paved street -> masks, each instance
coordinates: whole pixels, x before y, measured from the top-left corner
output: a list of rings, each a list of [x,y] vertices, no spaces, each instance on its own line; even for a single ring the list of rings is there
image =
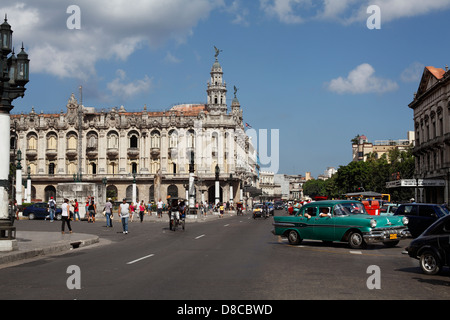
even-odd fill
[[[397,247],[372,246],[365,250],[351,250],[344,244],[325,244],[315,241],[305,241],[299,246],[290,246],[287,241],[272,235],[272,218],[255,220],[248,214],[242,216],[230,216],[222,219],[216,218],[203,222],[188,222],[185,231],[171,232],[165,222],[130,222],[130,234],[122,235],[120,223],[116,222],[113,228],[104,228],[104,222],[91,223],[73,222],[74,232],[99,235],[100,243],[52,256],[48,256],[14,266],[1,268],[0,299],[76,299],[80,300],[103,299],[124,299],[231,300],[352,299],[450,299],[450,272],[446,269],[442,275],[428,276],[422,274],[417,261],[401,254],[408,242],[403,242]],[[60,222],[21,220],[16,225],[18,230],[49,231],[59,232]],[[371,274],[367,272],[371,265],[379,266],[381,289],[368,290],[367,281]],[[69,290],[67,284],[70,274],[67,269],[71,266],[79,266],[81,289]]]

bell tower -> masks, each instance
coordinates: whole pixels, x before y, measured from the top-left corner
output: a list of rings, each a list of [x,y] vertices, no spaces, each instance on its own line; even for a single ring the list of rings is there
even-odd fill
[[[215,57],[215,61],[212,67],[211,72],[211,79],[208,83],[207,94],[208,98],[207,103],[207,109],[211,114],[215,115],[226,114],[227,111],[226,94],[227,93],[226,84],[223,80],[223,71],[221,66],[218,60],[218,57],[221,51],[214,46],[216,52]]]

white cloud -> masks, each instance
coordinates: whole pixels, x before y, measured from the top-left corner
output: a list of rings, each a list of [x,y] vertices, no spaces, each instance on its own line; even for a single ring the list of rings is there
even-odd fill
[[[181,62],[181,60],[173,55],[171,52],[167,52],[166,57],[165,55],[164,61],[167,63],[173,64],[177,64]]]
[[[117,78],[107,84],[107,88],[111,91],[113,95],[124,99],[132,97],[136,95],[148,92],[152,86],[152,80],[146,75],[142,80],[136,80],[132,82],[126,82],[128,81],[125,70],[120,69],[116,71]]]
[[[329,90],[340,94],[349,93],[354,94],[377,93],[383,93],[397,90],[398,86],[397,83],[391,80],[379,78],[374,76],[375,70],[370,64],[365,63],[360,65],[350,72],[346,78],[340,77],[332,80],[328,85]]]
[[[381,10],[382,21],[387,22],[403,18],[423,15],[441,10],[446,10],[450,9],[450,0],[349,0],[318,0],[313,2],[310,0],[260,0],[261,7],[268,15],[277,17],[281,22],[288,23],[299,23],[317,19],[338,21],[344,24],[349,24],[368,20],[367,8],[371,5],[378,5]]]
[[[401,80],[405,82],[416,82],[420,81],[421,78],[425,67],[425,65],[419,62],[414,62],[403,71],[400,76]]]
[[[294,24],[303,22],[304,20],[300,15],[296,9],[301,7],[305,5],[309,5],[311,4],[310,0],[260,0],[261,8],[270,16],[274,16],[278,18],[282,22],[290,24]]]
[[[192,34],[192,30],[201,19],[205,19],[214,8],[223,4],[223,0],[136,0],[132,2],[123,0],[80,0],[76,1],[81,10],[81,30],[67,30],[66,20],[72,15],[65,13],[69,4],[63,1],[45,0],[16,0],[14,4],[0,5],[0,14],[7,13],[9,22],[14,32],[13,37],[16,47],[23,41],[31,60],[30,66],[32,72],[41,73],[46,73],[63,78],[76,78],[85,80],[96,75],[96,65],[98,61],[111,59],[126,60],[130,55],[143,46],[157,47],[169,40],[183,42]]]

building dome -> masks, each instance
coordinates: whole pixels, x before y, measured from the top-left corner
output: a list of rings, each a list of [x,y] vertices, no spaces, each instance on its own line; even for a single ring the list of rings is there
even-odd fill
[[[217,71],[215,70],[222,71],[222,68],[220,64],[217,59],[217,57],[212,67],[212,71]]]

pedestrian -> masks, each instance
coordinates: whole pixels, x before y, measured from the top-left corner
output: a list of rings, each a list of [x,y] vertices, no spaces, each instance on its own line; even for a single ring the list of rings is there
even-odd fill
[[[128,203],[126,203],[126,199],[124,197],[122,205],[120,203],[118,214],[122,221],[123,231],[124,234],[128,234],[128,220],[130,212],[130,207]]]
[[[146,214],[147,213],[150,217],[152,214],[152,202],[149,200],[147,204]]]
[[[104,208],[106,219],[106,227],[112,227],[112,226],[113,206],[111,202],[111,198],[108,198],[107,202],[106,203]]]
[[[159,201],[157,203],[157,212],[158,218],[161,218],[162,216],[163,207],[164,203],[163,203],[160,198]]]
[[[145,209],[145,205],[144,200],[141,200],[141,202],[139,206],[139,212],[140,222],[142,223],[143,221]]]
[[[223,218],[224,208],[224,207],[223,203],[221,203],[219,208],[220,210],[220,218]]]
[[[91,221],[89,222],[95,223],[96,207],[95,200],[94,202],[94,197],[91,197],[88,208],[89,214],[88,218],[88,222]]]
[[[62,211],[62,222],[61,231],[63,235],[65,232],[65,224],[67,223],[68,228],[70,233],[72,233],[72,230],[70,222],[69,210],[69,201],[68,199],[64,199],[64,202],[61,207]]]
[[[89,207],[90,201],[90,197],[89,195],[86,199],[85,206],[85,219],[87,216],[88,222],[90,221],[89,216]]]
[[[74,217],[75,221],[80,221],[81,219],[79,213],[79,204],[76,198],[74,201]]]
[[[19,220],[19,206],[17,205],[17,201],[15,200],[14,202],[13,211],[15,211],[15,219],[18,220]]]
[[[52,196],[50,199],[48,203],[48,209],[50,220],[50,222],[52,222],[54,221],[54,217],[56,209],[56,203]]]

